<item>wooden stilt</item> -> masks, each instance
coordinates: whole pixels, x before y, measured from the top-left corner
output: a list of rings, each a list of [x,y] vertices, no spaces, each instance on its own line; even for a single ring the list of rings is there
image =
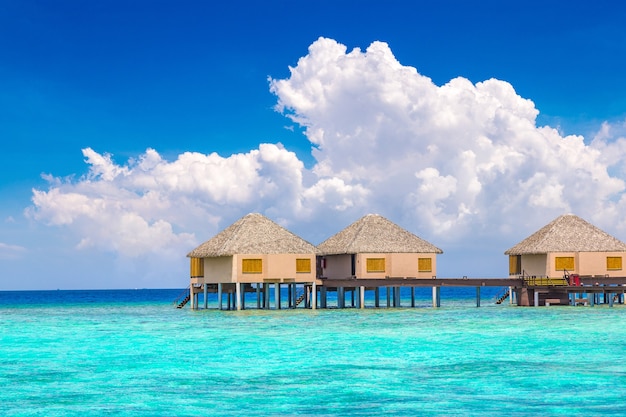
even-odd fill
[[[270,290],[269,283],[264,283],[263,286],[264,297],[263,298],[263,308],[268,310],[271,308],[270,303]]]
[[[223,297],[223,288],[222,283],[218,283],[218,309],[221,310],[223,309],[222,299]]]
[[[277,310],[281,309],[281,305],[280,286],[281,286],[280,283],[276,283],[274,284],[275,292],[275,309],[277,309]]]
[[[587,299],[589,300],[589,304],[592,308],[595,304],[595,293],[590,293],[592,294],[587,294]]]
[[[208,284],[206,283],[204,283],[203,288],[203,295],[204,309],[207,309],[208,307]]]
[[[411,289],[411,307],[414,308],[415,308],[416,304],[415,303],[415,287],[412,286]]]
[[[439,308],[441,304],[440,299],[440,287],[432,287],[432,296],[433,300],[432,300],[434,309],[435,308]]]
[[[362,286],[360,287],[359,288],[359,308],[364,309],[365,307],[365,288],[366,287]]]
[[[342,287],[338,287],[337,290],[337,300],[338,308],[345,308],[345,297],[344,288]]]
[[[378,287],[376,287],[374,291],[375,292],[374,296],[375,300],[375,307],[378,308],[380,307],[380,288]]]
[[[476,307],[480,307],[481,303],[481,287],[476,287]]]
[[[237,311],[240,311],[242,308],[241,286],[241,283],[237,282],[235,284],[235,297],[236,301],[235,302]]]
[[[317,308],[317,288],[316,283],[314,280],[311,287],[312,288],[311,303],[311,308],[312,310],[316,310]]]
[[[387,308],[390,308],[391,306],[391,301],[390,297],[391,297],[390,291],[390,287],[385,287],[386,291],[386,294]]]
[[[256,286],[256,295],[257,309],[259,309],[261,308],[260,289],[260,285],[262,284],[257,283]]]

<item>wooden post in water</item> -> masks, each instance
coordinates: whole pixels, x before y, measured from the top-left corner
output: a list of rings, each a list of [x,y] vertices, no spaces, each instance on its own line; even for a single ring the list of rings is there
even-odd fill
[[[434,309],[435,308],[439,308],[441,304],[440,301],[440,287],[432,287],[432,296],[433,300],[432,300]]]
[[[536,290],[534,290],[534,306],[537,307],[539,306],[539,292]]]
[[[236,307],[237,311],[238,311],[242,310],[242,306],[241,287],[241,283],[237,282],[235,284],[235,289]]]
[[[476,307],[480,307],[481,301],[481,287],[476,287]]]
[[[327,291],[326,286],[322,286],[320,290],[320,307],[326,309],[327,307]]]
[[[380,307],[380,291],[379,287],[375,287],[375,295],[374,293],[375,301],[375,307],[378,308]]]
[[[270,308],[270,290],[269,283],[263,283],[263,308],[269,310]]]
[[[386,286],[385,288],[386,290],[386,294],[387,308],[390,308],[391,306],[390,291],[390,287]]]
[[[362,309],[366,308],[365,307],[365,288],[366,287],[363,286],[359,287],[359,307]]]
[[[281,310],[281,304],[280,287],[280,283],[276,282],[274,285],[275,293],[275,309],[279,310],[280,308]]]
[[[257,309],[260,309],[261,305],[260,294],[260,285],[262,284],[257,283],[256,286],[256,293]]]
[[[589,304],[592,308],[595,304],[595,300],[596,296],[595,293],[588,293],[587,296],[588,302],[589,300]]]
[[[311,308],[312,310],[316,310],[317,308],[317,288],[316,283],[314,280],[312,284],[311,304]]]
[[[221,310],[223,309],[222,299],[223,291],[222,283],[218,283],[218,309]]]
[[[206,283],[204,283],[203,294],[204,309],[207,309],[208,307],[208,284]]]
[[[411,307],[414,308],[415,306],[415,287],[413,286],[411,286]]]

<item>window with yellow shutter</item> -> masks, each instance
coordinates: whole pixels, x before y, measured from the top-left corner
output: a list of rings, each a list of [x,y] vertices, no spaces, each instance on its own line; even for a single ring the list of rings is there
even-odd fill
[[[430,258],[418,258],[418,272],[432,272],[432,259]]]
[[[367,272],[385,272],[385,258],[367,258],[366,263]]]
[[[262,273],[263,266],[262,263],[262,259],[243,259],[242,262],[242,272],[245,274],[258,274]]]
[[[311,271],[311,259],[309,258],[298,258],[300,259],[296,259],[296,273],[310,273]]]
[[[203,277],[204,275],[204,259],[202,258],[190,258],[190,276],[193,277]]]
[[[607,270],[621,270],[622,268],[622,257],[611,257],[607,256]]]
[[[509,275],[518,275],[522,273],[521,266],[521,255],[510,255],[509,258]]]
[[[558,270],[566,270],[571,271],[575,269],[574,258],[575,257],[555,257],[555,269]]]

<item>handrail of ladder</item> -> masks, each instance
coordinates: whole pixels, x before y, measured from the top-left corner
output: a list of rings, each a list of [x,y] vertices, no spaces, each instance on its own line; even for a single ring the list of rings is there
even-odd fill
[[[178,305],[186,296],[190,294],[190,290],[191,286],[190,284],[186,289],[182,290],[182,291],[176,298],[173,303],[174,305]]]

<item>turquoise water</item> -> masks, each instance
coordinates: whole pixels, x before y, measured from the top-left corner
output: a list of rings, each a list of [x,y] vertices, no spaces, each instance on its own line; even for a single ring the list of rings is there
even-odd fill
[[[178,291],[96,292],[0,293],[0,416],[79,416],[94,415],[121,416],[382,416],[472,415],[477,416],[521,415],[626,415],[626,306],[524,308],[496,304],[483,298],[484,307],[476,308],[473,297],[442,298],[442,308],[339,310],[229,311],[176,309],[170,304]]]

